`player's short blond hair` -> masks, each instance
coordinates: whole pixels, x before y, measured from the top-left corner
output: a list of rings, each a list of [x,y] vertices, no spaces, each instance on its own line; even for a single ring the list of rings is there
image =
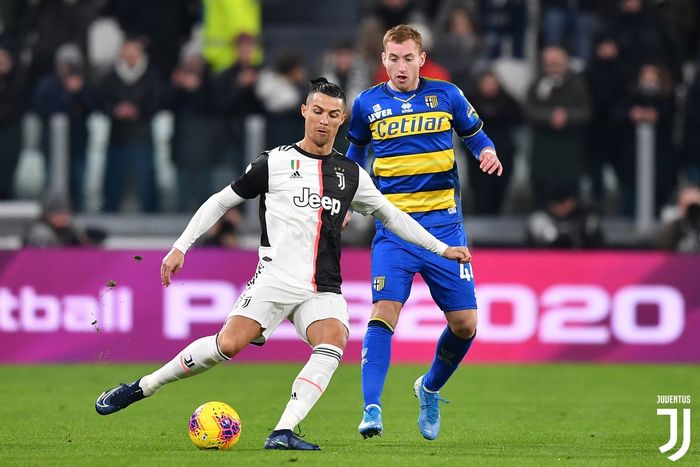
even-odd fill
[[[391,42],[399,44],[412,39],[417,45],[420,51],[423,52],[423,43],[421,34],[415,29],[408,25],[402,24],[393,27],[386,32],[383,39],[383,46],[386,48],[387,43]]]

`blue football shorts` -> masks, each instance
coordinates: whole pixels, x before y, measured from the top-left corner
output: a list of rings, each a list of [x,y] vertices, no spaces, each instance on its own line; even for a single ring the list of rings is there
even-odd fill
[[[453,260],[449,260],[403,240],[387,229],[378,228],[372,244],[371,260],[372,268],[372,301],[389,300],[405,303],[409,296],[414,275],[419,272],[429,288],[432,298],[442,311],[451,311],[477,309],[473,271],[471,263],[461,264]],[[460,223],[426,228],[432,235],[451,246],[467,246],[467,241],[464,226]]]

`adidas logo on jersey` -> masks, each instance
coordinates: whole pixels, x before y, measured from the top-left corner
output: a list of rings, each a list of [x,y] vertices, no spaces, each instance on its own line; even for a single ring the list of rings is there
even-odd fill
[[[301,196],[295,196],[293,199],[294,204],[299,207],[304,207],[308,206],[314,209],[317,209],[321,207],[325,210],[330,211],[331,216],[339,213],[341,208],[341,204],[340,200],[327,196],[321,196],[315,193],[311,193],[311,191],[308,187],[304,187]]]
[[[290,175],[290,179],[299,179],[303,178],[299,171],[295,171]]]

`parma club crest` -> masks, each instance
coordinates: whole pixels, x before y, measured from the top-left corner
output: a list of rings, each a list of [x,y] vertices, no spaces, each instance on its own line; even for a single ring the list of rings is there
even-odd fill
[[[436,108],[438,105],[438,97],[435,95],[428,95],[430,96],[425,96],[425,103],[428,107],[432,108]]]
[[[384,288],[385,284],[385,276],[375,276],[373,280],[373,287],[376,291],[380,291]]]

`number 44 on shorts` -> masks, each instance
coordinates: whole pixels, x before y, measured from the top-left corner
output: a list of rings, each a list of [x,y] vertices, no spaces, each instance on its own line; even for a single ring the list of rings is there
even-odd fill
[[[470,282],[473,278],[473,274],[470,263],[464,264],[460,264],[460,279],[465,279]]]

